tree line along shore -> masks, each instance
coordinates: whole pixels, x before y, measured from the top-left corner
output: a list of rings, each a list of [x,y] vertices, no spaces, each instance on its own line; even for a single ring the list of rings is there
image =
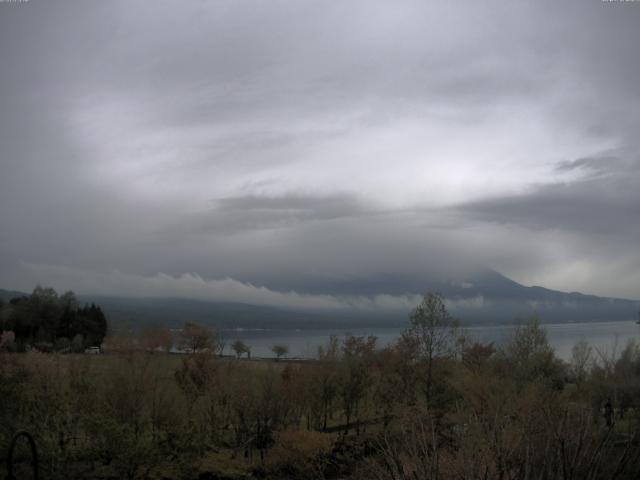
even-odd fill
[[[401,336],[391,345],[379,349],[375,336],[331,337],[314,359],[302,362],[276,361],[287,356],[286,345],[274,345],[274,361],[248,362],[250,348],[241,341],[231,343],[235,356],[221,357],[226,341],[204,326],[188,322],[177,336],[161,326],[144,329],[137,334],[107,335],[106,319],[98,305],[81,306],[71,293],[59,296],[50,289],[37,288],[31,296],[0,305],[2,340],[0,347],[0,448],[3,459],[0,476],[5,478],[9,443],[19,431],[30,432],[37,447],[41,478],[218,479],[264,478],[327,479],[576,479],[635,478],[640,468],[640,347],[632,340],[620,353],[597,351],[583,341],[576,343],[570,362],[558,360],[547,340],[545,331],[534,318],[515,329],[512,338],[500,346],[478,343],[466,338],[447,311],[442,296],[428,293],[412,312]],[[28,478],[31,458],[24,442],[18,442],[10,468]],[[103,344],[106,355],[78,354]],[[178,345],[184,355],[168,355]]]

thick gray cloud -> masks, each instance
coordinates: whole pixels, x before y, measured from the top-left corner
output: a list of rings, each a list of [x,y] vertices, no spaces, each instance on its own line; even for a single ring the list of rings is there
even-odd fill
[[[31,0],[25,3],[0,3],[0,285],[25,289],[40,281],[81,290],[112,290],[114,279],[128,278],[131,290],[149,293],[144,282],[188,296],[187,284],[199,299],[207,292],[217,299],[232,291],[253,292],[241,285],[265,286],[274,296],[255,294],[263,302],[277,303],[279,289],[304,291],[309,278],[360,278],[384,274],[412,275],[421,272],[456,278],[479,266],[496,268],[520,281],[562,289],[640,298],[639,193],[640,58],[638,53],[640,5],[629,2],[334,2],[157,2],[127,1],[100,2]],[[221,288],[228,277],[239,290]]]
[[[205,231],[235,233],[241,231],[291,227],[306,222],[365,216],[368,212],[368,206],[351,195],[345,194],[336,194],[321,196],[313,196],[301,194],[288,194],[280,196],[250,195],[222,198],[216,201],[215,207],[210,211],[197,215],[193,220],[192,228]],[[181,230],[189,227],[185,225]]]
[[[602,235],[636,244],[640,242],[640,159],[627,160],[614,156],[599,156],[591,158],[582,158],[559,164],[557,170],[564,171],[584,170],[586,174],[583,179],[570,182],[544,184],[535,186],[529,191],[521,194],[480,200],[461,206],[460,210],[470,217],[479,220],[523,225],[533,229],[562,229],[585,235]]]

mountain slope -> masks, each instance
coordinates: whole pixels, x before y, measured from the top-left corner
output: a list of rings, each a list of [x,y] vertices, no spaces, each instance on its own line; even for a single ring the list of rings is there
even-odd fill
[[[434,291],[441,293],[447,298],[451,312],[464,323],[484,323],[488,324],[507,323],[535,315],[545,322],[609,321],[634,319],[640,307],[640,302],[557,291],[536,286],[526,287],[492,270],[485,270],[454,279],[442,280],[417,275],[405,276],[390,274],[360,278],[299,278],[277,284],[278,289],[297,291],[301,293],[343,296],[361,296],[418,294]],[[212,324],[222,328],[315,328],[338,326],[347,328],[368,325],[381,325],[396,326],[405,324],[410,310],[369,310],[349,309],[332,311],[291,309],[232,303],[213,302],[179,299],[136,299],[89,297],[85,299],[101,303],[115,320],[131,323],[142,321],[161,321],[177,325],[188,319]]]
[[[535,315],[545,322],[609,321],[635,319],[640,307],[639,301],[601,297],[573,292],[567,293],[536,286],[526,287],[492,270],[484,270],[444,280],[431,278],[427,275],[407,275],[387,274],[364,277],[329,278],[323,277],[303,277],[282,280],[269,288],[308,294],[336,295],[340,297],[419,294],[430,292],[440,292],[447,298],[450,311],[464,323],[483,323],[490,324],[505,323]],[[351,308],[340,310],[305,310],[226,302],[213,302],[176,298],[130,298],[80,295],[81,302],[94,302],[101,305],[114,325],[129,325],[133,327],[156,322],[177,326],[188,320],[205,323],[221,328],[304,328],[378,326],[384,325],[395,326],[404,324],[411,309],[384,309],[370,310]],[[7,300],[23,293],[0,290],[0,298]]]

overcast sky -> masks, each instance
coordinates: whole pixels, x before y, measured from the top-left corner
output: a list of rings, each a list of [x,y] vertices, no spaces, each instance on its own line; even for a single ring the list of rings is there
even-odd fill
[[[190,296],[271,304],[327,305],[340,299],[305,292],[305,281],[424,272],[464,280],[462,272],[479,267],[493,268],[519,282],[563,290],[640,299],[640,3],[587,1],[194,1],[34,1],[0,4],[0,287],[30,290],[37,282],[88,293]],[[382,295],[362,302],[413,302],[415,291],[402,297]]]

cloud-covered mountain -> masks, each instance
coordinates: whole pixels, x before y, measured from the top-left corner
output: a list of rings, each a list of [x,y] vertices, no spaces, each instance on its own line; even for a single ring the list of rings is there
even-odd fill
[[[490,324],[515,322],[536,314],[543,322],[554,323],[594,321],[633,320],[640,309],[640,301],[602,297],[574,292],[567,293],[536,286],[526,287],[493,270],[486,269],[454,278],[441,279],[427,274],[421,275],[388,274],[366,277],[325,277],[309,275],[282,279],[279,284],[267,287],[258,287],[228,279],[221,282],[228,286],[239,286],[250,294],[245,300],[241,296],[234,301],[226,301],[216,297],[218,284],[195,277],[176,279],[166,276],[167,285],[174,287],[181,283],[198,285],[198,290],[153,290],[138,291],[138,296],[89,294],[80,295],[83,301],[99,303],[103,307],[115,325],[135,326],[156,322],[177,326],[188,320],[203,322],[219,328],[305,328],[373,326],[396,326],[404,324],[410,311],[419,301],[422,294],[429,292],[439,292],[445,296],[449,310],[464,324]],[[0,297],[7,299],[19,293],[0,290]],[[252,289],[262,292],[262,296],[251,297]]]
[[[508,323],[536,315],[544,322],[553,323],[592,321],[633,320],[640,309],[640,301],[601,297],[573,292],[567,293],[536,286],[526,287],[492,270],[487,270],[462,278],[443,280],[426,279],[415,276],[385,275],[368,278],[318,279],[305,279],[306,289],[302,295],[319,295],[345,301],[343,307],[330,309],[299,306],[281,307],[232,302],[216,302],[201,300],[158,298],[127,299],[120,297],[86,297],[101,303],[118,321],[125,320],[132,324],[141,319],[167,321],[178,324],[191,318],[225,328],[308,328],[386,325],[393,326],[404,324],[411,309],[419,300],[421,292],[439,292],[445,295],[450,311],[465,324],[485,324]],[[374,299],[383,296],[406,299],[403,303],[393,302],[365,308],[354,299]],[[283,282],[280,287],[292,287]]]
[[[640,307],[640,301],[595,296],[574,292],[562,292],[538,286],[524,286],[493,270],[484,269],[479,271],[445,279],[439,279],[427,274],[413,275],[392,274],[372,276],[367,278],[356,277],[338,278],[309,278],[300,281],[305,285],[307,292],[337,295],[365,296],[372,297],[383,294],[400,296],[405,295],[409,298],[414,298],[423,293],[430,292],[440,292],[447,298],[450,309],[464,322],[479,322],[502,323],[537,314],[543,321],[550,322],[626,320],[634,318]],[[293,286],[288,282],[284,282],[278,286],[284,289]],[[416,295],[407,295],[408,291]]]

